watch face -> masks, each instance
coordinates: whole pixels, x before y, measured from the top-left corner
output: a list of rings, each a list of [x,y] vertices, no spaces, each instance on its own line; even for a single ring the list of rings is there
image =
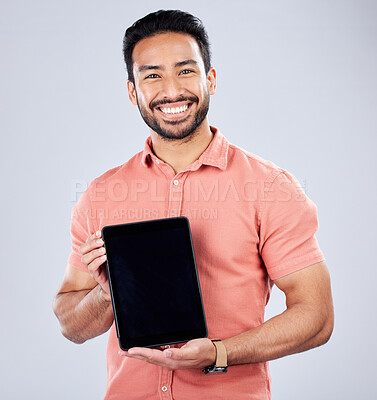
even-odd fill
[[[207,374],[210,373],[217,373],[221,372],[223,373],[227,372],[228,367],[218,367],[215,365],[210,366],[206,367],[201,371]]]

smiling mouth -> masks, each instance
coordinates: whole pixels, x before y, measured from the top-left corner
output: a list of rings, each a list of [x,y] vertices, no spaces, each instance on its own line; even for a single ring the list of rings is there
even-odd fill
[[[193,103],[191,102],[186,102],[183,104],[176,103],[170,104],[166,104],[156,107],[157,110],[165,117],[169,119],[178,119],[183,117],[187,114]]]

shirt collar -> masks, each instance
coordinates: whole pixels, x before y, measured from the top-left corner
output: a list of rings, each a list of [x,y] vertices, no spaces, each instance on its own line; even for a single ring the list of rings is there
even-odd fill
[[[189,170],[196,170],[202,165],[208,165],[216,167],[223,170],[227,167],[228,158],[228,154],[229,144],[227,140],[221,133],[219,129],[213,126],[210,126],[210,129],[213,134],[213,138],[206,150],[204,151],[196,161],[187,168]],[[158,159],[154,154],[152,148],[152,140],[150,135],[145,142],[144,149],[142,155],[141,162],[143,166],[148,167],[152,164],[150,163],[157,161]]]

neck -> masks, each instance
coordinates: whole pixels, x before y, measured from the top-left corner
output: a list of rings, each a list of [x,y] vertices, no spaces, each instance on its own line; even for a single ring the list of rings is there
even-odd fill
[[[184,139],[175,140],[163,139],[155,132],[151,130],[151,135],[154,154],[160,159],[172,167],[176,174],[191,164],[198,159],[208,146],[213,138],[213,134],[210,129],[208,119],[206,118],[196,131]]]

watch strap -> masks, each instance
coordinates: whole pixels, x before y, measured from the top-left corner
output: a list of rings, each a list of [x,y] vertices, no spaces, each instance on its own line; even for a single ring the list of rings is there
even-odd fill
[[[216,348],[216,359],[215,366],[224,368],[227,367],[227,352],[225,346],[221,340],[217,339],[212,339],[212,341]]]
[[[211,373],[216,373],[220,372],[224,373],[227,372],[227,354],[225,346],[219,339],[213,339],[210,341],[212,341],[216,349],[216,360],[214,365],[209,366],[205,367],[202,371],[206,374]]]

